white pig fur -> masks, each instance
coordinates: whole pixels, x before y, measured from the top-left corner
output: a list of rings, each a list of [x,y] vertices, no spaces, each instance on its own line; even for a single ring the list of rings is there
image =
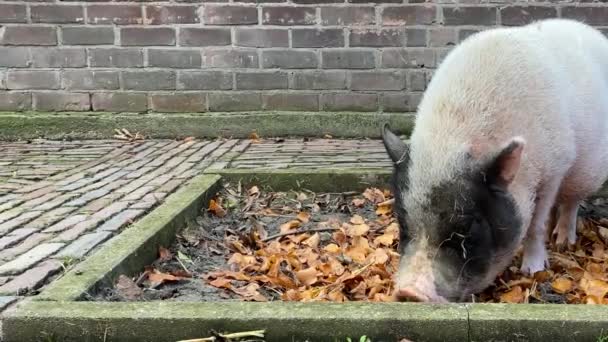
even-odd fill
[[[403,202],[412,220],[416,220],[416,208],[429,203],[429,195],[434,187],[457,176],[470,163],[462,155],[467,152],[476,161],[493,154],[514,140],[521,149],[521,158],[508,190],[513,197],[523,225],[517,246],[523,242],[523,271],[531,273],[544,269],[548,263],[545,245],[545,224],[552,206],[557,203],[559,210],[558,224],[554,231],[558,244],[575,243],[577,207],[580,201],[598,189],[608,176],[608,40],[597,30],[578,22],[560,19],[550,19],[515,28],[498,28],[482,32],[469,37],[452,50],[438,68],[420,103],[409,149],[408,191],[403,193]],[[411,264],[408,270],[400,270],[397,280],[398,289],[426,283],[423,298],[439,298],[427,284],[434,280],[432,275],[414,275]],[[487,285],[511,260],[495,263],[483,285]],[[416,263],[413,257],[406,261]]]

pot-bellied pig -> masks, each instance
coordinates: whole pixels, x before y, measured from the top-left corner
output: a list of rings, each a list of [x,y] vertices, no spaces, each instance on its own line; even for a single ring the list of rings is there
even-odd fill
[[[511,263],[519,248],[523,244],[522,271],[529,274],[545,269],[548,263],[546,223],[553,205],[558,209],[558,220],[553,232],[557,245],[575,244],[577,211],[580,202],[601,187],[608,174],[608,40],[598,31],[584,24],[570,20],[550,19],[515,28],[496,28],[470,36],[453,49],[437,69],[419,105],[409,144],[405,144],[385,125],[383,132],[384,145],[394,164],[395,211],[400,227],[400,264],[395,281],[397,300],[441,302],[469,300],[471,295],[484,289]]]

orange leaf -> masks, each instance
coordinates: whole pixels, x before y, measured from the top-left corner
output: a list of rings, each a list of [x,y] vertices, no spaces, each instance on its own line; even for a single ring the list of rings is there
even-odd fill
[[[209,207],[208,210],[218,217],[224,217],[226,214],[226,210],[223,208],[222,208],[220,204],[215,201],[216,200],[211,199],[209,203]]]
[[[324,247],[324,250],[329,253],[335,254],[340,252],[341,250],[339,246],[333,243],[331,243]]]
[[[249,139],[250,139],[254,141],[255,142],[259,142],[259,136],[256,132],[252,132],[251,134],[250,132]]]
[[[292,220],[283,224],[279,227],[281,233],[285,233],[293,231],[294,229],[299,227],[300,225],[300,221],[298,220]]]
[[[391,213],[392,211],[392,206],[388,205],[381,205],[383,206],[378,206],[375,212],[378,216],[387,215]]]
[[[370,228],[368,225],[364,224],[357,224],[350,227],[349,228],[347,232],[347,235],[352,237],[361,236],[365,235],[368,231],[369,233]]]
[[[554,291],[561,294],[564,294],[572,290],[573,284],[573,282],[569,279],[562,277],[560,277],[552,282],[551,285]]]
[[[515,286],[509,291],[500,295],[500,301],[506,303],[522,303],[524,300],[524,294],[521,287],[519,286]]]
[[[312,267],[296,272],[296,278],[302,283],[309,286],[317,282],[317,270],[313,267]]]
[[[297,216],[297,219],[303,223],[308,223],[310,218],[310,214],[306,212],[299,212]]]
[[[369,257],[370,257],[370,262],[374,263],[375,264],[384,264],[389,260],[389,256],[385,250],[381,248],[377,248]]]
[[[580,285],[584,292],[589,296],[594,296],[601,300],[608,292],[608,285],[605,281],[599,280],[588,280],[583,278]]]
[[[363,196],[371,202],[376,203],[380,203],[385,201],[385,197],[383,192],[376,188],[367,188],[363,194]]]
[[[211,285],[218,288],[231,288],[231,279],[223,278],[218,278],[208,283]]]
[[[162,284],[166,282],[173,282],[178,281],[182,279],[181,277],[177,277],[173,275],[164,273],[156,272],[148,274],[148,280],[155,286]]]
[[[320,235],[317,233],[316,233],[302,243],[309,246],[312,248],[317,248],[320,241]]]
[[[395,239],[395,237],[391,234],[384,233],[384,234],[379,236],[374,239],[374,244],[377,245],[391,246],[393,243]]]

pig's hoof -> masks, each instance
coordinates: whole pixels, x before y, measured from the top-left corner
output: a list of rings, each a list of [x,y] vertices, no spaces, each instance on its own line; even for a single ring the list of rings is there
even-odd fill
[[[572,230],[566,231],[563,229],[559,229],[559,226],[554,229],[553,233],[554,241],[554,245],[557,252],[563,252],[567,250],[573,250],[576,242],[576,232]]]
[[[521,269],[522,272],[528,275],[532,275],[537,272],[542,271],[549,267],[548,257],[546,252],[543,248],[542,252],[538,252],[532,255],[530,254],[524,254]]]

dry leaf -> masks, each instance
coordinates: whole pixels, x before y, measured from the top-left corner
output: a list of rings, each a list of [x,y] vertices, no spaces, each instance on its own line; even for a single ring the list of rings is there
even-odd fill
[[[291,220],[286,223],[282,224],[279,228],[280,229],[280,233],[286,233],[294,231],[295,229],[299,227],[301,223],[300,222],[299,220]]]
[[[218,288],[226,288],[230,289],[231,287],[231,279],[223,278],[218,278],[208,283],[211,285]]]
[[[317,270],[313,267],[296,272],[296,278],[302,283],[308,286],[313,285],[316,281],[317,283]]]
[[[333,243],[331,243],[324,247],[324,249],[326,252],[334,254],[342,252],[339,246]]]
[[[208,210],[218,217],[224,217],[227,213],[224,208],[222,208],[220,204],[215,201],[216,200],[211,199],[209,203],[209,207]]]
[[[137,284],[128,277],[124,275],[120,275],[117,283],[115,287],[119,295],[124,298],[128,300],[136,300],[140,299],[143,294],[143,290],[137,286]]]
[[[355,225],[361,225],[365,223],[365,221],[362,217],[358,215],[354,215],[350,220],[351,223]]]
[[[317,233],[315,233],[309,238],[304,241],[303,244],[310,246],[312,248],[317,248],[319,244],[320,240],[320,235]]]
[[[251,196],[255,196],[260,194],[259,188],[256,186],[252,186],[248,191],[248,195]]]
[[[551,285],[554,291],[558,293],[563,294],[568,292],[572,289],[573,285],[572,281],[569,279],[562,277],[560,277],[552,282]]]
[[[519,286],[515,286],[509,291],[500,295],[500,301],[506,303],[522,303],[524,300],[524,294],[521,287]]]
[[[365,205],[365,199],[362,199],[356,198],[351,201],[352,205],[356,207],[361,208]]]
[[[301,212],[297,214],[297,219],[303,223],[308,223],[310,218],[310,214],[306,212]]]
[[[181,280],[182,278],[169,274],[165,273],[157,272],[152,273],[148,274],[148,279],[152,285],[152,287],[155,287],[159,285],[163,284],[167,282],[173,282]]]
[[[167,249],[163,247],[159,247],[159,260],[162,261],[168,261],[172,259],[173,257],[172,253]]]
[[[347,235],[353,237],[362,236],[366,234],[370,229],[368,225],[364,224],[359,224],[349,227],[349,228],[347,232]]]

